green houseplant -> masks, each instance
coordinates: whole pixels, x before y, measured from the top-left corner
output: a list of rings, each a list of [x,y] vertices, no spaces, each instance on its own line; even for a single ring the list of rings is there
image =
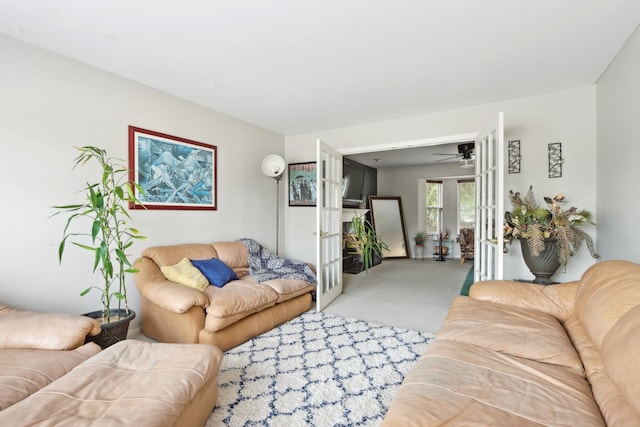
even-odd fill
[[[424,245],[425,239],[425,233],[423,232],[417,232],[415,236],[414,235],[415,244],[419,246],[420,246]]]
[[[135,316],[135,312],[129,309],[127,298],[126,274],[136,272],[127,254],[127,250],[131,247],[135,240],[146,239],[137,229],[129,226],[130,216],[126,208],[129,202],[140,204],[128,179],[129,171],[120,160],[111,158],[104,149],[91,146],[76,147],[80,154],[75,158],[73,168],[94,161],[100,165],[100,180],[92,183],[87,182],[84,188],[85,199],[83,203],[55,206],[58,211],[53,215],[68,214],[58,252],[60,264],[68,241],[76,246],[94,253],[93,273],[98,272],[102,283],[90,286],[81,292],[82,297],[94,289],[101,294],[102,310],[85,315],[101,319],[103,332],[96,340],[103,348],[125,338],[129,323]],[[87,226],[88,230],[79,232],[72,228],[77,222]],[[115,327],[116,322],[124,323],[124,337],[122,331]],[[135,184],[136,190],[143,192],[142,188]],[[116,300],[117,308],[112,306]]]
[[[351,229],[346,238],[348,246],[353,249],[355,253],[360,254],[366,273],[370,267],[373,266],[374,256],[384,259],[383,250],[388,250],[388,245],[376,234],[375,230],[364,214],[356,214],[351,221]]]
[[[579,210],[574,207],[562,210],[561,203],[565,202],[565,197],[562,193],[552,197],[544,197],[546,207],[538,205],[531,186],[523,198],[519,192],[510,191],[509,196],[512,206],[512,211],[505,212],[505,238],[511,239],[515,238],[520,239],[526,263],[528,254],[532,263],[536,257],[547,258],[550,270],[552,265],[556,266],[553,272],[540,280],[538,274],[528,265],[536,277],[537,282],[546,283],[550,277],[560,265],[566,266],[569,258],[577,253],[584,243],[593,258],[598,258],[593,241],[590,235],[580,228],[585,224],[594,224],[591,213],[586,210]]]

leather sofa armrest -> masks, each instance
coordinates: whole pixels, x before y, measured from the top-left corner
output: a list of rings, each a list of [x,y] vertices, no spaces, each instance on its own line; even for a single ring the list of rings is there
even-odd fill
[[[205,294],[195,289],[168,280],[161,271],[157,264],[149,258],[144,257],[134,265],[139,270],[134,276],[139,292],[146,298],[164,309],[180,314],[185,313],[191,308],[195,306],[200,306],[206,309],[209,305],[209,299]]]
[[[23,349],[58,350],[70,350],[75,349],[83,345],[87,335],[97,335],[101,329],[99,320],[76,314],[50,313],[44,313],[21,310],[4,305],[0,305],[0,349],[18,348]]]
[[[574,310],[574,304],[579,282],[574,281],[553,285],[546,285],[504,280],[491,280],[474,283],[470,288],[469,296],[475,299],[488,301],[541,311],[549,314],[564,322]]]

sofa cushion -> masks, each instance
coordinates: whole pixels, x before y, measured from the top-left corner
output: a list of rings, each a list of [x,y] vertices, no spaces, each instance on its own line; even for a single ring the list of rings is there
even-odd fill
[[[176,264],[184,258],[195,259],[208,259],[218,257],[218,255],[215,249],[211,244],[192,243],[190,244],[181,244],[162,246],[157,246],[148,248],[143,251],[142,256],[152,259],[159,267]]]
[[[41,313],[17,309],[0,304],[0,349],[16,348],[27,349],[56,350],[67,350],[77,348],[83,344],[87,335],[97,335],[100,331],[100,321],[80,315],[57,313]]]
[[[277,304],[297,297],[305,293],[315,290],[316,286],[302,280],[292,279],[275,279],[262,282],[263,285],[268,286],[278,293]]]
[[[494,425],[507,426],[605,426],[598,407],[594,402],[588,382],[572,370],[561,366],[526,359],[495,351],[485,347],[438,338],[430,344],[426,352],[410,370],[398,390],[382,424],[383,427],[394,426]]]
[[[188,258],[183,258],[180,262],[174,265],[159,267],[166,278],[176,283],[191,287],[200,291],[203,291],[209,285],[209,281],[202,273],[199,269],[195,267]]]
[[[459,295],[453,302],[446,319],[437,334],[438,338],[464,342],[489,348],[495,351],[537,361],[563,366],[571,369],[579,375],[584,376],[582,363],[563,327],[555,317],[536,310],[479,300]]]
[[[598,349],[600,349],[605,336],[612,326],[631,308],[640,304],[640,265],[626,261],[604,261],[591,266],[583,275],[577,292],[575,305],[577,316]]]
[[[73,368],[90,357],[100,352],[101,348],[96,343],[89,343],[75,349],[67,351],[27,349],[8,349],[0,350],[0,411],[24,399],[67,373]]]
[[[238,279],[236,273],[222,261],[216,258],[210,258],[212,259],[200,260],[191,260],[191,263],[205,276],[209,283],[218,287],[222,287],[230,281]]]
[[[243,243],[236,241],[232,241],[228,242],[217,242],[212,244],[217,253],[217,257],[234,270],[239,269],[248,269],[249,264],[247,247]]]
[[[637,358],[640,353],[640,306],[636,306],[620,318],[605,337],[602,345],[601,356],[607,374],[613,383],[617,386],[628,402],[633,405],[638,414],[640,414],[640,378],[640,363]]]
[[[601,358],[600,351],[597,349],[575,313],[563,323],[564,327],[582,362],[586,377],[589,379],[593,373],[604,370]]]
[[[210,299],[210,305],[206,308],[207,313],[205,324],[205,329],[212,331],[220,330],[226,326],[252,314],[269,307],[275,305],[278,295],[274,290],[267,286],[253,282],[248,277],[232,281],[222,288],[210,286],[205,290],[205,295]]]

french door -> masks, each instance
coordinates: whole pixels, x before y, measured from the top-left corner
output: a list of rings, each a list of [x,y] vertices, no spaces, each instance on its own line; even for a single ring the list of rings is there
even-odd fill
[[[474,270],[474,281],[498,279],[503,279],[503,250],[504,240],[503,231],[504,197],[504,114],[500,112],[487,128],[476,137],[475,144],[476,213],[476,226],[474,247],[475,251]]]
[[[317,156],[316,229],[317,279],[318,283],[316,293],[317,310],[321,311],[332,301],[342,293],[342,177],[342,155],[331,147],[317,139]]]

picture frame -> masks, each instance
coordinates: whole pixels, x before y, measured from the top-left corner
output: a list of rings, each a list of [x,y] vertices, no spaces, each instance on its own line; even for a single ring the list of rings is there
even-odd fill
[[[202,210],[217,210],[217,146],[191,140],[129,125],[129,178],[131,182],[141,187],[145,192],[139,192],[134,184],[133,189],[141,204],[131,202],[129,208],[134,209]]]
[[[289,206],[316,206],[317,200],[317,166],[316,162],[305,162],[303,163],[292,163],[288,165],[289,201]]]

